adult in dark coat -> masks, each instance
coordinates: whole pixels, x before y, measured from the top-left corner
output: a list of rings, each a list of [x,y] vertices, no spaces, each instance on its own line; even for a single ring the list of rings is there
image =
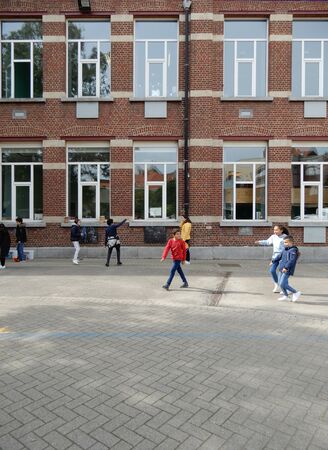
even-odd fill
[[[111,255],[114,247],[116,249],[117,257],[117,265],[122,265],[122,263],[120,257],[120,242],[119,237],[117,233],[117,228],[118,228],[124,224],[127,220],[128,219],[125,219],[119,223],[118,224],[114,224],[112,219],[111,218],[107,220],[107,226],[105,232],[105,246],[108,246],[107,260],[105,265],[108,267],[110,262]]]
[[[7,229],[4,224],[0,223],[0,260],[1,264],[0,269],[5,269],[5,260],[8,255],[10,248],[11,242],[9,233]]]

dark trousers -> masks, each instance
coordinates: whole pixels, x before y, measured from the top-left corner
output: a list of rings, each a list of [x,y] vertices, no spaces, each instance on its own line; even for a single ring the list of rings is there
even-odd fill
[[[188,246],[188,248],[186,250],[186,261],[189,262],[190,262],[190,240],[187,240],[185,241]]]
[[[1,266],[5,266],[5,260],[6,258],[5,257],[1,257],[0,260]]]
[[[116,244],[118,245],[112,246],[113,247],[108,246],[107,260],[106,264],[109,264],[111,258],[112,252],[114,248],[116,249],[117,261],[117,263],[120,263],[120,244]]]
[[[187,280],[181,267],[181,261],[179,260],[174,260],[173,263],[170,273],[169,277],[166,284],[169,287],[175,275],[176,271],[178,272],[183,282],[183,283],[187,284]]]

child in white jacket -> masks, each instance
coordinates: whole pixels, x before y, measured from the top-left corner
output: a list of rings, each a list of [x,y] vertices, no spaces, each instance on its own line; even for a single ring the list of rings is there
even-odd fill
[[[254,243],[264,246],[273,246],[273,253],[270,265],[269,272],[273,280],[274,284],[273,292],[278,293],[280,292],[278,281],[277,269],[279,264],[278,262],[273,262],[276,257],[281,254],[284,249],[284,239],[288,234],[288,230],[284,226],[279,224],[279,225],[274,226],[274,234],[270,236],[267,240],[259,240]]]

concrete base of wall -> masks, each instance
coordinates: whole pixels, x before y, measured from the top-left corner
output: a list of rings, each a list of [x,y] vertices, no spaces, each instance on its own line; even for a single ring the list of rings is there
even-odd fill
[[[272,254],[272,248],[268,247],[224,247],[219,246],[215,247],[192,247],[191,251],[193,260],[248,260],[269,260]],[[163,249],[162,247],[121,247],[122,259],[160,259]],[[74,251],[73,247],[44,247],[40,248],[34,247],[27,247],[34,250],[34,258],[72,258]],[[299,247],[301,254],[301,261],[306,262],[328,262],[328,246],[322,247]],[[80,255],[83,258],[105,258],[107,253],[106,248],[96,247],[83,247],[82,245]],[[116,258],[116,253],[114,248],[112,257]]]

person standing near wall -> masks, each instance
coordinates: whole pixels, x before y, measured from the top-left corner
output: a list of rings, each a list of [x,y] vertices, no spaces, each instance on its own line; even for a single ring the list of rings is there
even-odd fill
[[[180,223],[181,236],[182,240],[186,243],[186,264],[190,264],[190,241],[191,235],[192,223],[188,215],[185,214],[181,216],[185,219]]]
[[[0,223],[0,256],[1,264],[0,269],[4,269],[6,268],[5,264],[5,260],[8,255],[10,248],[10,246],[11,242],[9,233],[7,229],[4,224]]]
[[[162,255],[161,262],[165,260],[170,250],[173,263],[168,280],[162,287],[166,290],[169,290],[172,281],[177,270],[184,284],[179,287],[183,288],[189,288],[188,282],[181,267],[181,264],[184,264],[186,259],[186,246],[185,242],[181,238],[180,230],[176,230],[173,234],[173,238],[169,239],[165,247]]]
[[[113,219],[109,218],[107,221],[107,225],[105,233],[105,247],[108,247],[107,259],[106,263],[106,267],[109,267],[110,260],[112,252],[114,248],[116,249],[117,259],[117,265],[122,265],[122,263],[120,257],[120,242],[119,237],[117,233],[117,228],[118,228],[125,223],[127,219],[125,219],[121,222],[117,224],[113,224]]]
[[[21,262],[26,260],[26,258],[24,254],[24,248],[26,241],[27,243],[27,238],[26,227],[21,217],[17,217],[16,222],[16,231],[17,251],[17,262]]]
[[[77,216],[76,218],[75,216],[71,229],[71,240],[73,245],[75,249],[75,252],[72,260],[74,264],[79,264],[78,256],[79,256],[80,249],[81,231],[80,221]]]

